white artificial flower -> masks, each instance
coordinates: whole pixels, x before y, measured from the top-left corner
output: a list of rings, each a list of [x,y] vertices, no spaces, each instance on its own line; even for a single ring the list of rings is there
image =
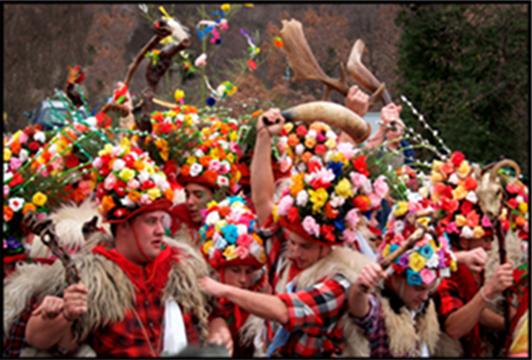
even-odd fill
[[[29,155],[29,151],[25,149],[21,149],[19,153],[19,160],[23,163],[28,159]],[[52,144],[54,145],[50,146],[49,151],[51,152],[50,148],[51,149],[56,144]]]
[[[430,259],[429,258],[426,262],[426,266],[430,268],[437,268],[439,264],[439,258],[437,254],[437,252],[434,252]]]
[[[136,204],[127,196],[123,197],[125,198],[120,199],[121,204],[126,207],[132,207]]]
[[[297,195],[296,202],[298,206],[302,207],[306,206],[307,203],[309,198],[308,194],[305,190],[301,190]]]
[[[453,173],[449,178],[448,180],[450,183],[455,185],[459,183],[459,179],[457,175],[455,174],[457,173]]]
[[[466,196],[465,199],[471,202],[472,203],[477,203],[478,199],[478,198],[475,192],[473,191],[469,191]]]
[[[125,166],[125,162],[121,159],[116,159],[113,163],[113,171],[118,171],[122,170]]]
[[[205,220],[205,222],[207,225],[211,225],[219,221],[220,220],[220,216],[218,212],[216,211],[211,211],[207,216]]]
[[[465,225],[462,229],[460,236],[461,237],[468,239],[471,239],[473,236],[473,231],[470,227],[466,226]]]
[[[43,143],[46,141],[46,137],[43,131],[38,131],[33,135],[33,139],[36,141]]]
[[[9,199],[8,203],[9,207],[14,211],[12,212],[17,212],[22,209],[23,205],[24,205],[25,201],[23,198],[19,197],[15,197],[10,199]]]
[[[219,175],[217,178],[216,183],[218,186],[223,187],[229,186],[229,181],[226,177]]]
[[[345,201],[344,197],[338,196],[334,193],[332,195],[331,193],[331,198],[330,203],[331,207],[335,208],[335,209],[340,207],[344,205]]]
[[[190,170],[190,176],[195,177],[199,175],[202,171],[203,170],[203,166],[202,165],[198,163],[195,163],[191,165]]]
[[[143,170],[139,173],[138,178],[141,183],[142,183],[150,179],[150,175],[147,171]]]

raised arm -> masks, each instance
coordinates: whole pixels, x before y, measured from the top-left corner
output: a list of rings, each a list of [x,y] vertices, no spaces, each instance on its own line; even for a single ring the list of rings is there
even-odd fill
[[[257,215],[259,224],[263,226],[272,212],[275,187],[271,157],[272,137],[280,133],[285,120],[278,109],[270,109],[263,114],[257,121],[257,134],[251,166],[251,174],[250,174],[252,194],[252,199]],[[272,125],[265,126],[263,119],[265,118],[269,119]],[[279,122],[275,123],[276,119]]]

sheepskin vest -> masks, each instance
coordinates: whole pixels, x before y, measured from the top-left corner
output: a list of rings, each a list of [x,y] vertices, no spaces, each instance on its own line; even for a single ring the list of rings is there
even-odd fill
[[[76,321],[73,328],[74,334],[78,339],[85,339],[95,329],[110,323],[123,321],[126,310],[134,308],[135,296],[134,286],[127,276],[118,265],[101,255],[82,253],[73,257],[82,282],[89,289],[88,300],[88,312]],[[190,312],[198,319],[200,336],[203,341],[207,338],[209,308],[206,297],[202,294],[197,285],[197,279],[208,274],[207,264],[197,250],[182,242],[168,238],[164,238],[165,243],[178,250],[179,260],[173,264],[163,291],[162,302],[172,298],[180,305],[183,312]],[[42,265],[28,264],[22,265],[5,281],[4,316],[4,334],[8,331],[13,323],[19,316],[32,298],[42,299],[47,295],[61,296],[66,286],[64,270],[61,262],[57,261],[51,265]],[[112,242],[107,235],[98,232],[99,242]]]
[[[403,305],[398,314],[393,310],[388,299],[379,295],[376,295],[382,307],[386,331],[389,339],[389,349],[393,357],[403,357],[420,356],[420,343],[426,343],[431,354],[435,351],[436,346],[440,334],[440,330],[434,303],[432,299],[430,299],[425,312],[419,315],[414,321],[409,310]],[[371,356],[370,348],[368,340],[363,333],[361,328],[348,318],[344,328],[344,333],[346,337],[347,346],[342,356],[349,357],[367,357]]]

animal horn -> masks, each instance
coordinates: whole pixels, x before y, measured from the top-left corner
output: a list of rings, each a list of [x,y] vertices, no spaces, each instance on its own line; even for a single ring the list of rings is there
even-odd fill
[[[503,159],[495,164],[490,171],[490,180],[494,180],[497,175],[497,173],[500,169],[505,167],[509,167],[513,168],[516,174],[515,176],[517,177],[521,174],[521,170],[518,164],[514,161],[510,159]]]
[[[330,125],[338,128],[346,132],[355,142],[360,143],[369,137],[371,130],[371,125],[363,120],[362,118],[352,111],[345,107],[332,102],[316,101],[294,106],[282,112],[283,117],[288,121],[301,121],[307,123],[311,123],[317,120],[322,121]]]

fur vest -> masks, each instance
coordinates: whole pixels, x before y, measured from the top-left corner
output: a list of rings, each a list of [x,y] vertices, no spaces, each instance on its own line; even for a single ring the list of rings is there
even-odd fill
[[[420,314],[417,318],[415,324],[410,313],[403,305],[398,315],[391,307],[388,299],[379,295],[377,300],[381,302],[383,312],[386,331],[389,338],[389,345],[390,351],[393,357],[415,356],[420,356],[418,343],[423,342],[427,344],[430,354],[434,354],[440,333],[439,325],[434,303],[431,298],[424,313]],[[368,340],[363,333],[361,328],[347,317],[344,331],[347,341],[347,347],[342,356],[351,357],[369,357],[371,354]]]
[[[89,288],[88,301],[88,312],[74,323],[74,335],[79,339],[85,339],[95,328],[114,322],[122,321],[127,309],[133,308],[135,300],[135,293],[134,286],[117,264],[100,255],[91,253],[81,253],[72,257],[80,274],[81,282]],[[200,336],[204,341],[207,337],[208,319],[209,311],[207,300],[197,286],[197,278],[208,275],[208,267],[202,256],[195,250],[187,244],[165,237],[165,242],[170,246],[177,249],[180,255],[179,261],[175,262],[170,272],[167,283],[163,291],[162,302],[169,298],[175,299],[184,312],[191,311],[199,321]],[[66,286],[65,281],[64,269],[61,262],[57,261],[51,265],[41,265],[29,264],[21,265],[19,269],[9,277],[4,286],[4,332],[6,333],[33,297],[40,299],[47,295],[61,296]],[[94,242],[111,241],[105,234],[99,233],[94,235],[99,238]]]

